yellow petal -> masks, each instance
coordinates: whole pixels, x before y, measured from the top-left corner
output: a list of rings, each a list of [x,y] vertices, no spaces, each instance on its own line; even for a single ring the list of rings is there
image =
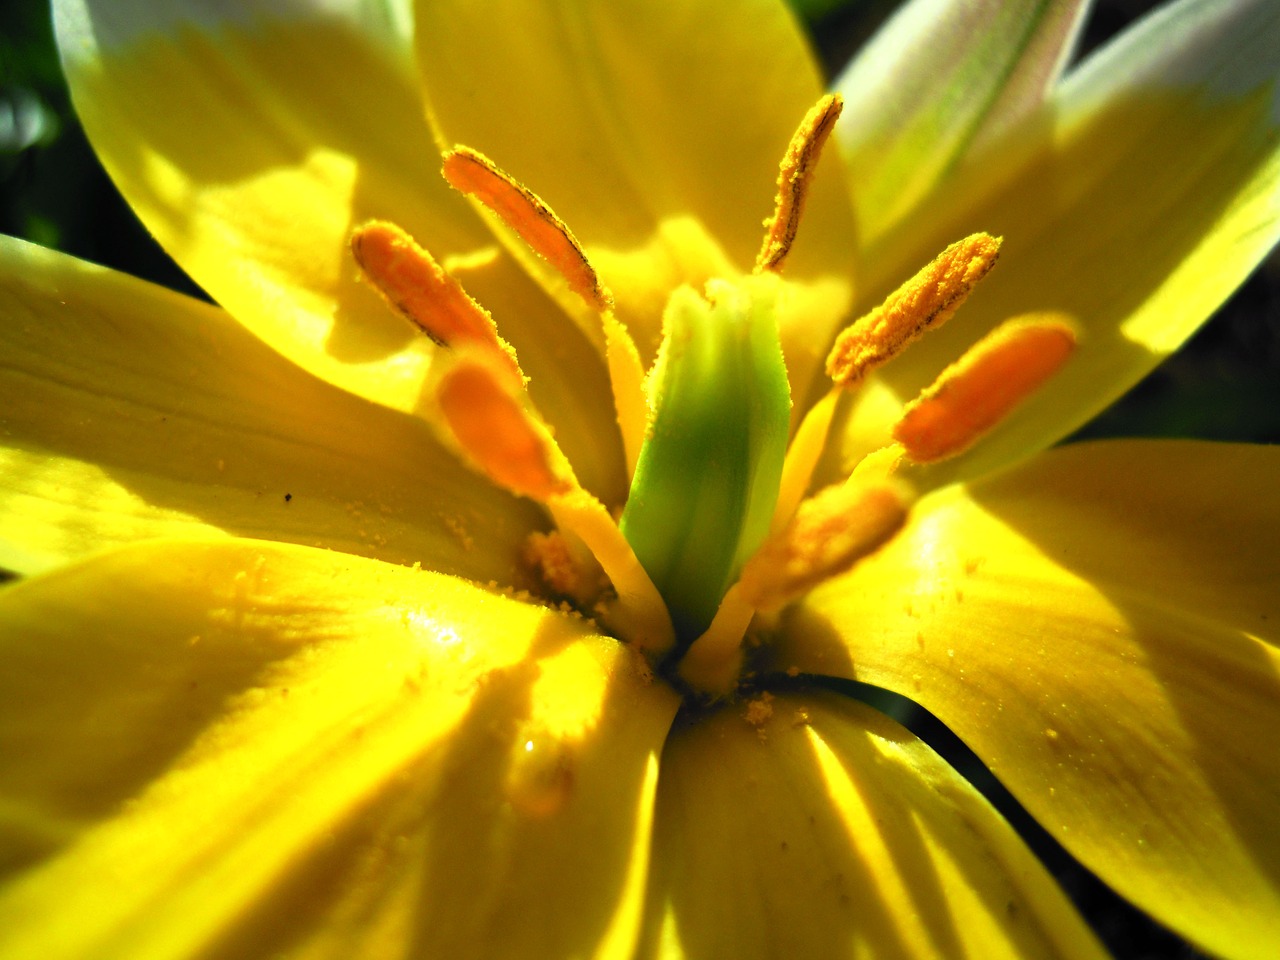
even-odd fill
[[[0,891],[0,954],[9,957],[381,957],[499,955],[546,957],[617,955],[633,942],[641,912],[659,749],[676,706],[673,694],[649,683],[630,650],[569,617],[488,593],[456,579],[300,547],[233,541],[219,544],[138,546],[17,585],[0,596],[0,635],[6,667],[0,682],[0,782],[3,830],[29,842],[21,868]]]
[[[0,565],[29,574],[106,546],[152,537],[244,535],[314,545],[452,572],[484,581],[514,582],[516,559],[527,533],[546,523],[535,508],[492,488],[441,446],[423,421],[353,397],[307,374],[264,346],[219,309],[83,262],[8,238],[0,238],[0,418]]]
[[[663,755],[659,792],[649,949],[652,955],[702,957],[908,958],[1101,957],[1102,952],[1061,891],[998,813],[966,782],[920,740],[869,707],[826,693],[790,693],[700,718],[675,731]]]
[[[261,2],[211,12],[206,4],[146,4],[139,0],[59,0],[54,6],[59,42],[76,109],[99,157],[139,217],[173,257],[212,297],[269,344],[323,379],[398,410],[416,410],[434,347],[360,279],[347,242],[354,226],[372,219],[390,219],[407,230],[447,266],[458,266],[467,286],[493,313],[533,381],[531,391],[590,487],[616,501],[626,489],[604,366],[594,346],[494,243],[487,229],[440,178],[407,49],[383,42],[368,24],[375,3],[327,3],[310,10]],[[336,16],[339,7],[362,15]]]
[[[631,328],[643,355],[651,357],[659,338],[661,313],[669,292],[683,282],[701,283],[730,269],[750,271],[763,235],[761,221],[772,213],[778,165],[797,126],[822,93],[822,77],[785,5],[747,0],[710,0],[696,4],[656,4],[640,0],[590,0],[568,4],[511,4],[465,0],[418,2],[416,40],[433,121],[442,147],[459,143],[476,148],[539,195],[570,227],[616,297],[619,315]],[[819,167],[787,276],[802,281],[847,277],[853,250],[851,216],[834,149]]]
[[[980,229],[1005,237],[1000,263],[957,319],[886,370],[884,376],[901,402],[908,400],[981,335],[1012,315],[1050,310],[1071,315],[1081,328],[1080,348],[1070,364],[972,452],[933,471],[934,480],[979,474],[1048,445],[1101,411],[1182,343],[1248,274],[1280,238],[1280,74],[1274,52],[1280,41],[1280,6],[1266,0],[1237,3],[1174,3],[1070,74],[1042,110],[981,156],[973,156],[869,255],[867,302],[872,303],[949,242]]]
[[[1216,956],[1265,958],[1280,940],[1280,755],[1268,746],[1280,739],[1280,501],[1275,497],[1280,448],[1191,443],[1117,442],[1064,447],[996,480],[937,492],[917,505],[904,533],[850,574],[815,591],[790,618],[776,665],[854,678],[911,695],[956,731],[1061,843],[1123,895]]]
[[[922,199],[973,147],[1039,108],[1061,70],[1080,25],[1084,0],[1048,3],[989,0],[960,4],[950,0],[917,0],[903,5],[836,79],[833,86],[845,96],[846,109],[836,133],[846,150],[848,175],[863,243],[870,242]]]

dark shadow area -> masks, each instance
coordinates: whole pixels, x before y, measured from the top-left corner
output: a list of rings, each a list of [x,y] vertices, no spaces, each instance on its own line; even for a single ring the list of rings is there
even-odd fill
[[[1005,817],[1067,893],[1113,956],[1127,960],[1210,960],[1207,956],[1130,904],[1070,855],[1018,802],[978,758],[943,722],[913,701],[892,691],[859,682],[830,679],[822,681],[823,685],[868,704],[898,720],[961,773]]]

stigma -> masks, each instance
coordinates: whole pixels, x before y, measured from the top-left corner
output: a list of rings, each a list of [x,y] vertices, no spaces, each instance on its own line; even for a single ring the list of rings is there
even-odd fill
[[[523,554],[551,600],[567,600],[643,653],[661,674],[686,690],[709,697],[732,696],[747,669],[744,640],[764,637],[771,615],[826,579],[841,575],[893,537],[906,521],[916,492],[905,467],[957,456],[994,428],[1066,362],[1075,344],[1074,328],[1066,317],[1017,317],[977,343],[904,408],[885,447],[854,468],[844,481],[813,491],[814,471],[828,445],[837,406],[918,339],[952,318],[998,261],[1001,239],[982,232],[958,240],[837,336],[827,358],[828,391],[796,417],[778,327],[778,302],[788,295],[784,264],[798,241],[805,199],[843,102],[828,94],[807,113],[782,153],[773,208],[752,269],[669,292],[657,358],[647,370],[625,323],[615,315],[613,295],[569,227],[542,198],[472,147],[458,145],[443,156],[442,174],[501,231],[545,262],[598,319],[630,485],[624,504],[605,504],[584,488],[530,398],[515,350],[499,334],[499,323],[417,242],[394,224],[378,220],[357,228],[350,239],[353,258],[372,288],[437,346],[427,386],[428,420],[457,455],[498,487],[543,505],[553,530],[532,534]]]

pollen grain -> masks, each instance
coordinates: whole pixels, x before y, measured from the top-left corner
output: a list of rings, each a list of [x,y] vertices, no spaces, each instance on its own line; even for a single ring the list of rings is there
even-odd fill
[[[839,386],[852,387],[859,383],[866,374],[897,356],[911,343],[930,329],[941,325],[955,313],[977,284],[994,267],[1002,240],[985,233],[976,233],[950,245],[914,276],[892,293],[878,306],[841,332],[828,356],[826,367],[828,376]]]
[[[808,112],[793,136],[780,164],[774,215],[765,222],[766,232],[756,263],[756,272],[768,271],[779,273],[796,237],[808,189],[821,152],[843,109],[843,100],[839,94],[829,94],[822,97]]]

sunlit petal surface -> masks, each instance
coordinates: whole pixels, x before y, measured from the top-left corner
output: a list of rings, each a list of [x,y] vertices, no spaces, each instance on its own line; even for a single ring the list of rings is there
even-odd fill
[[[428,100],[442,145],[461,143],[477,148],[534,190],[570,225],[618,298],[619,316],[631,326],[643,354],[653,356],[667,294],[683,281],[699,287],[711,274],[750,269],[761,244],[762,220],[772,213],[778,164],[798,123],[822,93],[821,78],[800,31],[782,4],[752,0],[728,0],[699,4],[656,4],[642,0],[579,0],[556,4],[508,4],[467,0],[419,1],[416,39]],[[786,275],[801,282],[837,284],[834,307],[809,311],[809,333],[820,353],[847,303],[848,272],[854,251],[851,216],[838,165],[833,158],[820,166],[797,246]]]
[[[659,790],[650,955],[702,957],[910,958],[1099,957],[1103,954],[1057,886],[1004,821],[960,776],[912,735],[877,712],[834,695],[794,693],[758,701],[753,708],[740,705],[675,731],[664,753]]]
[[[511,584],[522,539],[542,522],[535,508],[487,485],[442,447],[422,421],[351,396],[311,376],[272,352],[216,307],[6,237],[0,240],[0,353],[0,394],[6,438],[0,457],[0,565],[30,573],[102,548],[147,537],[240,535],[292,541]]]
[[[1209,951],[1233,957],[1267,957],[1280,939],[1280,841],[1274,818],[1280,803],[1280,757],[1268,746],[1280,739],[1280,556],[1274,547],[1280,509],[1273,487],[1280,460],[1277,448],[1166,442],[1115,442],[1066,447],[995,480],[940,492],[918,504],[906,532],[848,576],[818,589],[790,619],[776,664],[879,684],[911,696],[948,723],[1059,841],[1121,893]]]
[[[982,333],[1016,314],[1053,310],[1073,316],[1082,331],[1080,347],[1070,364],[974,451],[934,472],[933,482],[985,472],[1046,447],[1101,411],[1182,343],[1250,272],[1280,236],[1280,94],[1277,89],[1280,6],[1265,0],[1237,3],[1181,2],[1150,17],[1068,75],[1042,110],[986,151],[970,159],[866,255],[871,304],[947,244],[978,229],[1004,237],[1000,263],[955,319],[885,370],[885,381],[899,400],[908,400]],[[878,446],[899,405],[874,391],[849,443],[850,451]]]
[[[625,489],[603,364],[592,344],[495,244],[487,228],[442,180],[403,35],[366,28],[378,4],[227,2],[153,4],[135,0],[60,0],[54,5],[59,44],[77,112],[104,166],[142,221],[185,270],[240,322],[304,368],[350,391],[396,409],[416,410],[434,347],[359,278],[347,244],[353,227],[373,217],[394,220],[446,262],[494,314],[533,380],[532,393],[579,464],[583,481],[613,499]]]
[[[0,825],[12,880],[0,895],[0,953],[7,957],[238,957],[284,953],[304,957],[613,956],[633,939],[640,918],[659,751],[677,704],[674,695],[654,684],[628,648],[592,634],[582,620],[497,596],[452,578],[305,548],[241,541],[216,544],[138,546],[11,587],[0,598],[0,637],[6,668],[0,681]]]

